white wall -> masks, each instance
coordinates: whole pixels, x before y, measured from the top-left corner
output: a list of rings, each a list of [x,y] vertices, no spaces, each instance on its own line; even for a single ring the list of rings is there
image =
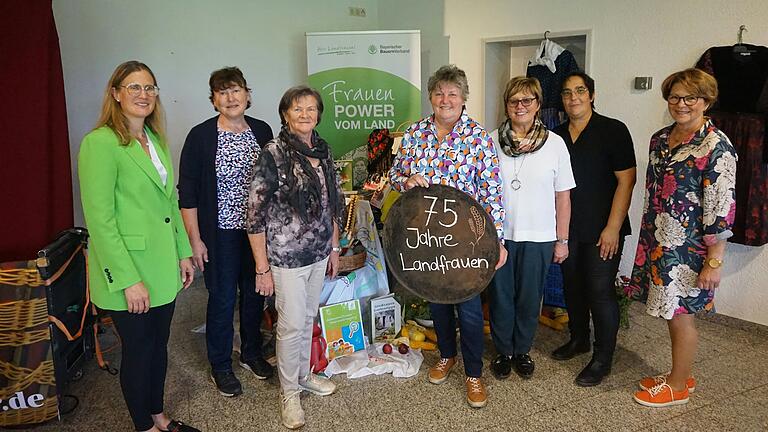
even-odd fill
[[[208,77],[213,70],[226,66],[239,65],[253,91],[252,106],[246,114],[268,121],[276,134],[280,127],[277,106],[280,96],[288,87],[306,82],[306,51],[305,32],[334,31],[419,29],[422,34],[422,80],[448,60],[448,43],[442,32],[443,0],[426,0],[416,3],[404,0],[293,0],[281,1],[257,0],[131,0],[53,0],[53,9],[59,35],[64,74],[73,169],[76,224],[83,224],[76,175],[76,157],[82,137],[94,126],[106,82],[117,64],[130,59],[138,59],[149,65],[156,74],[168,120],[169,141],[176,166],[184,138],[191,127],[216,113],[208,99]],[[366,17],[349,16],[350,6],[366,8]]]
[[[168,120],[169,142],[176,165],[185,136],[192,126],[216,114],[208,98],[208,79],[212,71],[225,66],[240,66],[252,90],[252,106],[246,114],[266,120],[277,134],[280,124],[277,109],[279,98],[287,88],[306,82],[306,32],[324,31],[378,30],[377,0],[290,0],[286,1],[210,0],[53,0],[53,9],[59,35],[64,75],[73,168],[76,223],[82,223],[76,175],[76,157],[81,139],[94,125],[106,83],[116,65],[126,60],[137,59],[149,65],[157,77]],[[365,7],[367,14],[364,18],[350,16],[347,8],[351,6]]]
[[[711,0],[704,2],[696,0],[649,0],[638,2],[607,0],[592,0],[577,2],[566,0],[488,0],[476,3],[469,10],[465,1],[446,0],[445,32],[450,38],[450,61],[466,71],[472,88],[483,88],[482,38],[498,37],[586,29],[593,30],[591,75],[596,79],[596,108],[602,113],[623,120],[632,132],[638,160],[638,186],[635,190],[630,216],[634,227],[639,224],[649,136],[654,132],[671,121],[659,91],[661,81],[672,72],[692,66],[708,47],[734,44],[739,26],[744,23],[749,30],[745,35],[745,42],[768,46],[768,2],[749,0]],[[716,307],[720,313],[768,325],[768,246],[758,248],[729,244],[722,284],[716,298]],[[654,80],[653,91],[636,91],[631,89],[634,76],[652,76]],[[621,269],[625,273],[630,270],[637,239],[634,235],[628,240]],[[468,102],[468,111],[482,122],[483,99],[477,95]]]
[[[426,90],[428,79],[439,67],[448,63],[448,48],[449,42],[443,31],[444,9],[444,0],[380,0],[379,17],[379,22],[381,29],[394,30],[404,30],[417,29],[421,30],[421,70],[422,92],[422,114],[425,116],[433,112],[429,100],[429,96]],[[473,98],[475,92],[479,87],[473,90]]]

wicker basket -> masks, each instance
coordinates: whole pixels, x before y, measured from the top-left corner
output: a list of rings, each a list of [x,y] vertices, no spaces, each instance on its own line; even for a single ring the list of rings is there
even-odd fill
[[[360,268],[364,266],[367,258],[367,253],[364,247],[361,252],[346,256],[339,256],[339,272],[350,272]]]

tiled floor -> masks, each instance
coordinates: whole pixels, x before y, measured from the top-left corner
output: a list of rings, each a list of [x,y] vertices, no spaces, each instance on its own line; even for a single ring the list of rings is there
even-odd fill
[[[420,374],[410,379],[397,379],[387,376],[348,380],[344,377],[333,377],[340,389],[330,397],[304,395],[301,400],[307,414],[307,424],[302,431],[566,431],[674,431],[697,430],[722,431],[768,431],[768,328],[718,316],[697,321],[700,334],[700,347],[694,372],[698,381],[696,392],[687,405],[661,409],[646,408],[634,403],[631,395],[640,376],[666,371],[670,364],[669,339],[664,321],[647,316],[637,303],[631,309],[631,329],[621,331],[612,375],[599,387],[586,389],[575,386],[572,381],[589,356],[584,356],[565,362],[550,361],[548,353],[566,340],[567,334],[540,326],[532,356],[536,363],[536,373],[531,380],[523,381],[515,375],[504,381],[495,380],[487,368],[493,355],[491,345],[487,345],[485,378],[489,391],[489,406],[478,410],[470,408],[465,402],[463,374],[455,372],[445,384],[436,387],[426,381],[426,370],[437,361],[437,354],[427,352]],[[169,349],[170,361],[166,387],[167,410],[174,416],[205,431],[285,431],[278,420],[278,378],[260,382],[236,367],[244,387],[244,394],[236,398],[223,398],[215,391],[208,377],[204,335],[190,333],[190,329],[204,321],[206,289],[197,283],[179,297]],[[119,388],[118,378],[101,371],[92,362],[86,367],[84,377],[70,386],[69,391],[80,399],[80,407],[61,421],[38,427],[36,431],[81,431],[85,430],[128,431],[132,428]],[[110,353],[109,358],[119,367],[117,356]]]

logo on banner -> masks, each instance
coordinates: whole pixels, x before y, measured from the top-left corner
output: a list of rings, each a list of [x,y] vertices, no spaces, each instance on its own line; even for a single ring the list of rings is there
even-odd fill
[[[368,49],[369,54],[376,54],[378,50],[377,49],[375,45],[370,45]]]

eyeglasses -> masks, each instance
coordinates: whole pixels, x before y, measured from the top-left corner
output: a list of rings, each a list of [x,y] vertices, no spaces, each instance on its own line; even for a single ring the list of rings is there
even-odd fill
[[[130,84],[118,86],[126,89],[129,95],[136,97],[141,94],[142,90],[149,96],[153,97],[159,95],[159,88],[155,85],[143,85],[136,83],[128,83]]]
[[[670,105],[676,105],[682,100],[686,106],[692,106],[697,103],[701,96],[688,95],[686,96],[669,96],[667,100]]]
[[[581,96],[587,93],[588,93],[588,89],[586,87],[580,86],[572,90],[568,89],[565,89],[561,91],[561,96],[564,98],[569,98],[573,96],[575,94],[579,96]]]
[[[295,115],[299,115],[303,113],[310,115],[316,114],[318,112],[318,108],[314,106],[310,106],[310,107],[303,108],[299,107],[293,108],[292,111]]]
[[[525,98],[514,100],[516,99],[511,99],[507,101],[507,106],[510,107],[515,107],[519,104],[520,104],[524,107],[530,107],[533,102],[533,101],[537,100],[537,97],[533,97],[531,98]]]

